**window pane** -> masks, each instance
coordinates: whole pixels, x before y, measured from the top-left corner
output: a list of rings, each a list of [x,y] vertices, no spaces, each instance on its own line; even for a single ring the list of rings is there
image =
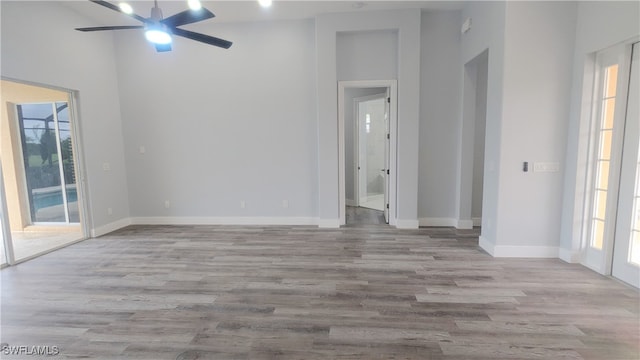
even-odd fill
[[[75,169],[73,161],[73,150],[70,127],[68,103],[64,102],[56,103],[58,123],[64,177],[66,188],[66,194],[69,210],[69,221],[72,223],[79,223],[79,216],[75,173]]]
[[[604,190],[608,189],[609,171],[609,160],[602,160],[597,162],[597,169],[596,188],[599,189],[604,189]]]
[[[602,159],[608,160],[610,159],[611,149],[611,143],[613,131],[611,130],[605,130],[601,132],[600,137],[600,144],[599,158]]]
[[[616,97],[616,91],[618,72],[618,64],[606,67],[605,78],[605,90],[604,97]]]
[[[27,186],[31,213],[32,222],[66,222],[66,217],[62,197],[62,190],[53,112],[53,105],[49,104],[30,104],[18,105],[19,126],[21,134]]]
[[[604,220],[606,216],[606,210],[607,192],[598,190],[595,194],[595,206],[594,211],[595,209],[593,216],[598,219]]]
[[[610,98],[603,101],[603,116],[601,124],[601,129],[612,129],[614,125],[615,105],[615,98]]]
[[[602,249],[604,237],[604,222],[599,220],[593,220],[592,223],[591,243],[591,247],[598,249]]]

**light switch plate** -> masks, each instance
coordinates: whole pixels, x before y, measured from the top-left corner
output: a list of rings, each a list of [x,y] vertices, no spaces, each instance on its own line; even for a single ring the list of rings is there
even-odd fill
[[[560,164],[557,162],[537,162],[535,163],[534,164],[534,172],[559,172],[560,170]]]

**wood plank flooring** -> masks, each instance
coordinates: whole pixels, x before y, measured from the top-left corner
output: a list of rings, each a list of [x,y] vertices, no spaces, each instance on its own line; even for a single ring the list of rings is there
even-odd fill
[[[98,239],[91,239],[2,271],[1,342],[13,346],[58,346],[60,354],[51,359],[380,359],[638,359],[640,354],[639,301],[638,291],[587,269],[555,259],[493,259],[477,247],[477,231],[459,231],[449,228],[426,228],[415,230],[399,230],[380,225],[332,229],[305,227],[132,226]],[[2,354],[2,359],[35,358]]]

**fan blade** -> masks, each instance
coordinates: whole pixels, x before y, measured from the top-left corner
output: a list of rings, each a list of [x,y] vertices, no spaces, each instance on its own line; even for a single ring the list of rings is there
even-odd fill
[[[171,51],[172,47],[171,48],[171,44],[155,44],[156,51],[159,52],[166,52]]]
[[[186,10],[164,19],[159,22],[163,23],[171,28],[178,26],[185,25],[197,22],[211,18],[216,16],[211,12],[205,8],[201,8],[200,10],[196,11],[190,10]]]
[[[92,2],[110,9],[132,17],[144,23],[148,22],[145,18],[136,14],[128,14],[124,12],[117,6],[105,1],[95,0],[89,0]]]
[[[142,29],[145,27],[143,26],[103,26],[99,27],[95,27],[77,28],[75,30],[86,32],[96,31],[115,30],[119,30],[138,29]]]
[[[172,29],[173,34],[179,36],[187,38],[193,40],[216,46],[227,49],[232,46],[232,42],[218,38],[206,35],[185,30],[177,28]]]

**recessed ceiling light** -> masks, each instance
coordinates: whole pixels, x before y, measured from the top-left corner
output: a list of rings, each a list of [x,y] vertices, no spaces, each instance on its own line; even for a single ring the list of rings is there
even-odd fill
[[[120,2],[119,5],[120,10],[126,14],[130,14],[129,15],[133,13],[133,8],[129,4],[125,2]]]
[[[196,11],[200,10],[202,7],[201,2],[198,0],[188,0],[188,5],[191,10]]]
[[[266,8],[271,6],[272,4],[272,0],[258,0],[259,4],[263,7]]]

